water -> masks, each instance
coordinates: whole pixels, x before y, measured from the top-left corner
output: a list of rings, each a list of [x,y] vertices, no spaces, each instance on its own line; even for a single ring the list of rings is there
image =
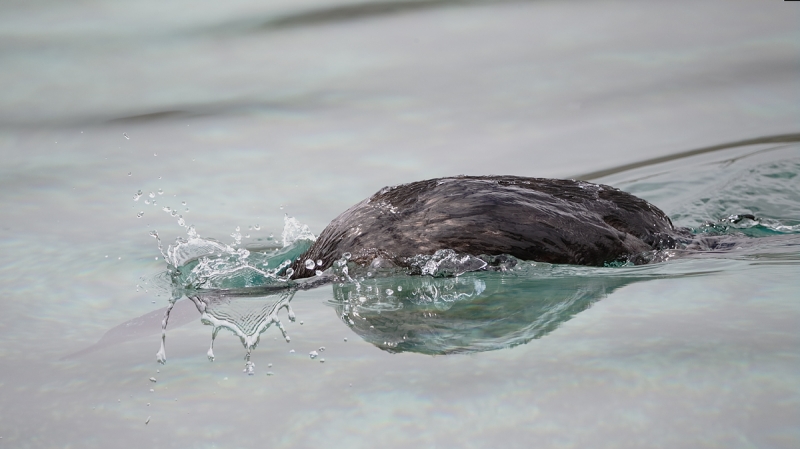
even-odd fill
[[[702,1],[689,4],[626,2],[442,2],[356,6],[337,2],[252,3],[245,0],[224,5],[67,3],[8,4],[0,20],[0,81],[11,88],[0,91],[0,396],[0,447],[498,447],[576,447],[797,447],[800,394],[797,304],[800,146],[789,138],[673,158],[678,153],[732,142],[800,132],[797,9],[783,4]],[[348,281],[286,291],[275,276],[287,257],[343,210],[387,185],[459,173],[591,178],[642,196],[697,233],[742,234],[745,243],[726,252],[675,253],[663,264],[597,268],[519,264],[503,273],[465,272],[455,277],[408,276],[353,270]],[[224,263],[196,273],[194,291],[171,281],[164,256],[193,258],[189,252],[166,252],[179,239],[201,239]],[[165,365],[157,364],[164,310],[176,296],[165,338]],[[259,268],[220,274],[219,268],[241,267],[244,260]],[[729,218],[750,213],[759,220]]]

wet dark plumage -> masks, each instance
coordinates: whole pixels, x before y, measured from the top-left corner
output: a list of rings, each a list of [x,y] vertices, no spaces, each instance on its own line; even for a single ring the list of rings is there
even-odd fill
[[[644,200],[615,188],[581,181],[503,176],[461,176],[421,181],[385,188],[339,215],[322,232],[315,243],[293,266],[295,279],[313,276],[313,271],[305,269],[304,260],[323,260],[323,270],[348,251],[356,262],[367,263],[377,256],[402,266],[404,259],[421,254],[431,254],[441,249],[450,249],[469,255],[510,255],[519,259],[553,263],[600,266],[613,261],[633,260],[642,253],[674,246],[676,239],[684,235],[684,231],[675,229],[670,220],[662,211]]]

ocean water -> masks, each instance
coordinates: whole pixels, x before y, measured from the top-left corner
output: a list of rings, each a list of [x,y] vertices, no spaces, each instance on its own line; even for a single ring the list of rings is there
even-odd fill
[[[441,1],[353,3],[311,0],[268,4],[240,1],[226,4],[73,2],[7,3],[0,20],[0,154],[0,447],[531,447],[659,447],[792,448],[800,445],[800,295],[800,83],[798,61],[800,11],[790,3],[720,2],[471,2]],[[639,266],[582,267],[521,262],[503,272],[470,271],[471,261],[445,254],[419,261],[435,276],[414,276],[353,268],[338,282],[282,289],[279,266],[341,211],[387,185],[461,173],[583,178],[620,188],[646,199],[698,234],[729,235],[741,243],[722,252],[674,251],[665,262]],[[162,340],[162,318],[172,304],[169,323]],[[194,238],[194,244],[169,253],[169,247]]]

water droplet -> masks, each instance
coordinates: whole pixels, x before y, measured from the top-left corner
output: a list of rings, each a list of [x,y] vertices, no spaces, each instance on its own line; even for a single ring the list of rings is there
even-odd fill
[[[151,418],[152,417],[148,416],[145,422],[146,425],[149,424],[149,423],[151,419]]]
[[[323,346],[318,349],[319,352],[323,352],[325,351],[325,347]]]
[[[159,189],[158,192],[159,195],[163,195],[164,193],[162,189]]]
[[[156,155],[158,154],[154,153],[154,157],[158,156]]]
[[[132,174],[132,172],[129,172],[128,174],[129,178]]]
[[[144,202],[147,206],[148,205],[150,204],[150,201],[146,199]]]
[[[286,271],[286,275],[287,277],[291,277],[294,273],[294,270],[292,268],[288,268]]]
[[[347,336],[346,338],[345,336],[343,340],[345,341],[343,342],[345,342],[349,341],[348,340]]]
[[[128,133],[123,133],[124,138],[127,140],[131,139],[130,138],[127,134]]]
[[[254,225],[254,229],[256,230],[260,230],[261,229],[259,224],[255,224],[257,225]]]
[[[280,205],[279,209],[282,210],[284,209],[284,206],[282,205]]]
[[[349,260],[352,256],[351,253],[347,252],[344,252],[342,256],[345,260]]]
[[[300,323],[300,325],[303,325],[304,323],[305,322],[301,320]]]
[[[268,376],[273,376],[274,374],[273,372],[269,371],[265,374]]]
[[[152,376],[149,380],[154,383],[157,382],[157,379],[153,377]]]
[[[324,357],[323,359],[322,357],[320,360],[320,363],[324,363],[325,361]]]
[[[271,363],[270,363],[268,364],[268,368],[270,368],[274,365]]]
[[[133,200],[136,201],[138,201],[142,195],[142,191],[140,190],[138,190],[136,194],[133,196]]]
[[[137,214],[137,218],[141,218],[144,214],[144,213],[145,212],[141,211]]]
[[[251,361],[248,360],[243,371],[247,374],[251,376],[255,374],[255,364]]]
[[[170,212],[171,210],[171,208],[167,206],[166,206],[161,209],[165,212]]]
[[[311,351],[309,354],[310,359],[314,359],[319,355],[317,351]]]
[[[155,196],[156,195],[152,192],[151,192],[147,195],[151,198],[154,198]]]
[[[320,276],[324,273],[320,270],[316,270],[315,273],[316,276]]]
[[[154,392],[154,388],[153,390],[151,387],[150,392]]]
[[[184,206],[187,204],[186,201],[182,201],[181,205],[182,204]]]
[[[315,262],[311,259],[307,259],[305,262],[305,268],[309,270],[313,269],[315,266]]]
[[[392,296],[394,293],[394,291],[390,289],[386,289],[385,294],[386,292],[387,296]]]
[[[403,291],[402,286],[397,286],[397,291],[402,291],[402,289]]]
[[[296,350],[292,349],[288,352],[291,353],[295,353],[295,351]]]

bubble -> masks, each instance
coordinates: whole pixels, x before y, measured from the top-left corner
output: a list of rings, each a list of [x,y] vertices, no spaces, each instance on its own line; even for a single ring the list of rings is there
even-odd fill
[[[367,272],[367,277],[372,277],[373,275],[373,273],[371,272]]]
[[[320,276],[324,273],[320,270],[316,270],[315,273],[316,276]]]
[[[346,252],[342,254],[342,256],[345,260],[349,260],[352,256],[351,253],[347,252]]]
[[[394,293],[394,291],[390,289],[386,289],[385,294],[386,292],[387,296],[392,296]]]
[[[260,230],[261,228],[259,224],[255,224],[257,225],[254,225],[254,229],[256,230]]]
[[[144,214],[144,213],[145,212],[141,211],[137,214],[137,218],[141,218]]]
[[[127,134],[128,133],[123,133],[124,138],[127,140],[131,139],[130,138]]]
[[[310,359],[314,359],[319,355],[317,351],[311,351],[309,354]]]
[[[305,262],[305,268],[309,270],[313,269],[315,266],[315,262],[311,259],[307,259]]]
[[[397,291],[401,291],[403,290],[402,286],[397,286]]]
[[[286,275],[287,277],[291,277],[294,273],[294,270],[292,268],[288,268],[286,271]]]

